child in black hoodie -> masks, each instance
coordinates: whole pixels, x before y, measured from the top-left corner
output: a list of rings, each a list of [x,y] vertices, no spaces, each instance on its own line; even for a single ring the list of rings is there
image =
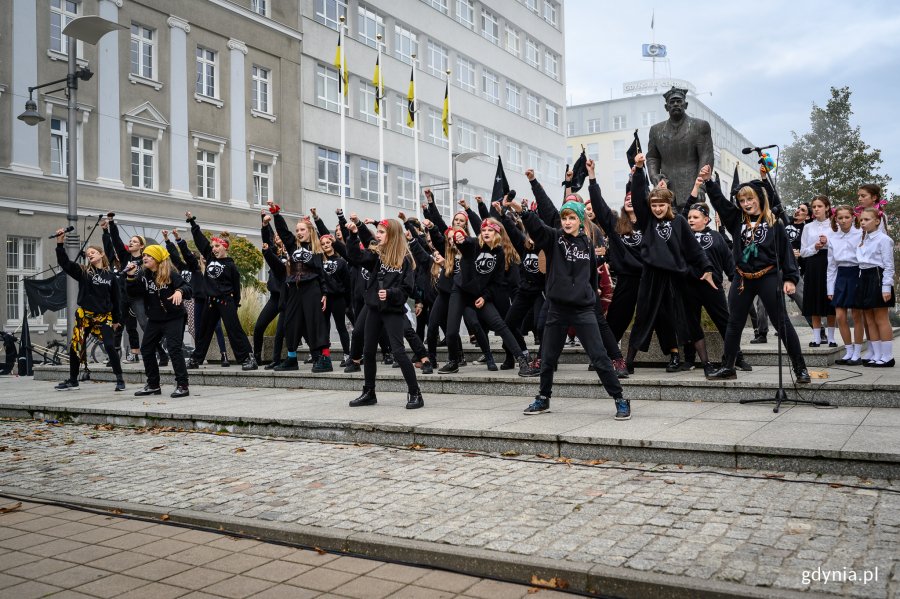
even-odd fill
[[[237,361],[241,363],[243,371],[256,370],[258,366],[252,354],[252,348],[248,338],[241,326],[237,313],[241,297],[240,274],[233,260],[227,254],[230,242],[223,236],[212,237],[211,243],[204,235],[190,212],[185,212],[186,222],[190,223],[192,236],[195,244],[206,263],[203,281],[207,296],[205,309],[200,324],[196,347],[188,365],[189,368],[198,368],[204,360],[217,323],[221,319],[229,338]]]
[[[548,412],[554,372],[565,341],[568,327],[574,327],[605,389],[615,400],[617,421],[631,418],[630,403],[622,397],[622,388],[601,340],[594,309],[597,295],[597,266],[593,243],[583,232],[585,207],[581,202],[566,202],[560,211],[561,229],[554,229],[543,223],[538,215],[530,211],[523,214],[523,221],[536,250],[545,252],[547,266],[546,283],[547,315],[543,333],[541,351],[540,390],[533,403],[524,410],[526,416]],[[504,204],[518,213],[523,212],[522,205],[508,201]]]
[[[70,378],[56,386],[57,390],[63,391],[79,388],[78,373],[81,360],[86,360],[85,351],[85,338],[88,333],[102,341],[117,379],[115,391],[123,391],[125,387],[120,360],[116,349],[114,329],[121,327],[121,317],[118,281],[110,269],[108,260],[103,250],[93,245],[86,248],[85,256],[89,264],[81,266],[70,261],[63,245],[65,234],[64,229],[58,229],[56,237],[57,241],[56,252],[59,265],[67,274],[78,282],[78,308],[75,315],[71,346],[69,352]]]

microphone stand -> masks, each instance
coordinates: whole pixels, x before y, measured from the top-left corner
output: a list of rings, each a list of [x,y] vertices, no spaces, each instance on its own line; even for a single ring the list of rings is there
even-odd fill
[[[87,336],[85,336],[82,350],[84,353],[82,364],[83,369],[79,377],[79,381],[87,381],[91,379],[91,373],[88,365],[87,352]],[[85,250],[94,232],[99,226],[100,222],[104,217],[103,213],[97,217],[97,220],[84,240],[78,254],[78,259],[83,261],[85,258]],[[76,316],[77,315],[72,315],[73,323]]]
[[[774,413],[779,413],[781,405],[784,401],[790,401],[796,404],[804,404],[818,406],[830,406],[829,402],[822,400],[789,399],[784,388],[783,379],[783,359],[782,340],[785,330],[786,305],[783,288],[781,292],[777,293],[779,313],[777,317],[780,325],[777,336],[778,376],[778,387],[774,398],[741,399],[738,403],[743,404],[775,402]],[[768,168],[762,156],[762,148],[754,148],[759,158],[759,162],[765,171],[774,192],[772,200],[778,195],[775,181],[771,177],[771,172]],[[779,284],[782,284],[780,254],[780,242],[776,233],[775,240],[775,271]]]

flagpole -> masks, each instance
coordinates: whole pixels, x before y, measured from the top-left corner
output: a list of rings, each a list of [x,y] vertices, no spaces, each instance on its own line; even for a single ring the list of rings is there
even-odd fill
[[[382,113],[383,107],[381,103],[384,95],[383,90],[383,77],[380,72],[380,60],[382,53],[382,34],[377,34],[377,65],[379,65],[379,73],[376,91],[376,101],[379,108],[378,112],[379,138],[379,179],[378,183],[379,195],[380,220],[385,220],[385,213],[386,195],[387,191],[385,183],[384,148],[384,140],[383,117]]]
[[[420,177],[419,154],[419,143],[418,126],[419,122],[417,104],[417,100],[414,95],[413,104],[414,113],[415,117],[413,123],[414,153],[415,187],[415,201],[417,218],[421,221],[422,217],[421,204],[421,188]],[[416,59],[416,55],[412,53],[411,58],[411,77],[414,85],[414,74]]]
[[[454,188],[455,184],[454,177],[452,143],[453,139],[452,130],[452,112],[449,101],[449,89],[451,70],[446,70],[447,78],[447,90],[446,92],[447,98],[446,102],[448,107],[447,125],[448,149],[449,183],[449,202],[451,215],[454,211],[455,201]]]
[[[340,202],[342,211],[346,213],[346,196],[345,189],[346,185],[345,176],[346,153],[345,140],[345,115],[346,93],[345,72],[346,68],[344,36],[345,24],[345,16],[341,15],[339,19],[340,68],[339,77],[340,119],[340,151],[339,172]]]

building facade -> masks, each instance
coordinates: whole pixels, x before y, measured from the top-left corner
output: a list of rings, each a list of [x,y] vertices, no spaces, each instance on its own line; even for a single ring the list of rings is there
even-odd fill
[[[661,93],[650,95],[640,95],[568,107],[566,111],[567,157],[573,163],[584,147],[588,156],[597,162],[597,180],[604,193],[604,199],[614,208],[622,207],[629,173],[626,152],[633,140],[633,134],[636,129],[643,149],[647,149],[650,126],[668,118]],[[742,155],[741,149],[755,145],[695,96],[689,93],[687,111],[690,116],[708,121],[711,127],[715,156],[714,171],[718,174],[724,189],[730,188],[736,165],[741,182],[759,177],[759,168],[754,155]]]

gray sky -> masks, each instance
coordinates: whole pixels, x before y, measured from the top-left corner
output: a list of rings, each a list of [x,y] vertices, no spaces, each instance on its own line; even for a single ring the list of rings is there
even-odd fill
[[[626,3],[609,0],[565,0],[565,11],[567,103],[581,104],[621,96],[623,81],[651,78],[651,62],[641,58],[641,44],[651,42],[651,12],[655,12],[655,40],[667,46],[672,77],[685,79],[695,84],[700,99],[756,144],[790,144],[792,130],[801,135],[808,131],[812,102],[824,107],[832,87],[850,86],[852,110],[851,125],[859,125],[864,142],[882,151],[882,172],[892,176],[891,191],[900,192],[900,66],[900,2],[886,0],[845,2],[800,0],[794,1],[743,2],[698,0],[689,3],[635,0]],[[668,76],[668,67],[658,60],[657,75]]]

